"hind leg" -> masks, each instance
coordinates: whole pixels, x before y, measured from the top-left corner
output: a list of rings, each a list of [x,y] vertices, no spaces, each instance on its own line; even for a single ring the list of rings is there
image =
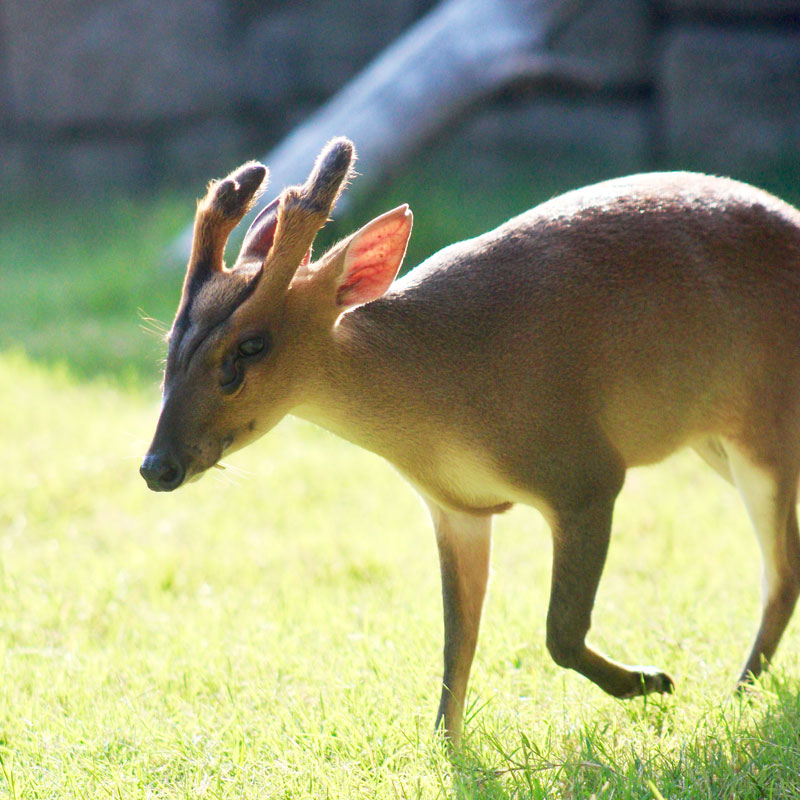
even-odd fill
[[[552,583],[547,622],[547,647],[554,661],[560,666],[576,670],[613,696],[624,698],[655,692],[673,692],[673,682],[669,676],[655,667],[630,666],[612,660],[585,641],[591,625],[591,614],[609,543],[614,496],[600,496],[587,503],[554,514],[553,534],[554,538]]]
[[[764,466],[735,446],[726,442],[725,447],[734,484],[742,497],[759,540],[763,563],[762,583],[763,601],[761,623],[751,650],[739,679],[739,685],[749,682],[761,673],[764,665],[770,661],[793,612],[800,590],[800,539],[797,516],[797,471],[788,467]]]

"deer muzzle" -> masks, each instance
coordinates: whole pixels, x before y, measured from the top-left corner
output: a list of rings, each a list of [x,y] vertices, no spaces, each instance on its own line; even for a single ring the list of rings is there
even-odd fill
[[[185,467],[175,458],[165,452],[149,452],[144,458],[140,469],[140,473],[152,491],[172,491],[177,488],[183,483],[186,476]]]

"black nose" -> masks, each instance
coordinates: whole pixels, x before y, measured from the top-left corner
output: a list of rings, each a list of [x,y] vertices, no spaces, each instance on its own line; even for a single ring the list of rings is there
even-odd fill
[[[173,458],[165,454],[147,454],[144,459],[140,468],[140,473],[151,490],[158,491],[171,491],[179,487],[185,478],[185,468]]]

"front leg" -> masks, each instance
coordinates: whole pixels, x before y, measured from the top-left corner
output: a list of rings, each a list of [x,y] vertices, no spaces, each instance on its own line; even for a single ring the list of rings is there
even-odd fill
[[[435,528],[441,568],[444,622],[444,670],[441,699],[436,720],[436,728],[443,724],[445,734],[453,745],[459,745],[467,685],[477,641],[481,615],[489,574],[491,535],[491,515],[473,515],[445,510],[429,501],[431,513]]]

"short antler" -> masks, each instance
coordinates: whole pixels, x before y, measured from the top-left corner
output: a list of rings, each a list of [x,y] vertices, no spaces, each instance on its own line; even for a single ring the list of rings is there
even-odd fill
[[[310,175],[302,189],[310,209],[329,214],[339,196],[345,188],[351,175],[351,168],[355,158],[355,148],[351,141],[342,137],[331,140],[321,152]]]
[[[209,186],[205,197],[197,203],[192,249],[186,276],[186,284],[203,281],[216,272],[222,271],[224,267],[223,259],[225,246],[230,233],[253,205],[260,194],[268,173],[267,168],[258,162],[248,162],[220,181],[213,181]]]
[[[308,259],[313,241],[318,231],[326,222],[339,196],[348,182],[356,155],[353,143],[345,138],[337,138],[330,141],[319,155],[309,177],[303,185],[288,187],[281,194],[277,205],[273,211],[268,207],[254,222],[247,234],[240,258],[252,256],[251,242],[269,242],[263,253],[264,265],[259,291],[274,292],[288,284],[299,264]],[[273,234],[267,230],[270,225],[275,229]]]
[[[336,201],[346,185],[351,173],[351,168],[356,156],[353,143],[345,138],[337,138],[330,141],[319,155],[309,177],[302,186],[289,187],[282,193],[279,216],[279,234],[284,230],[294,232],[295,228],[309,231],[312,235],[305,248],[309,247],[316,233],[325,223]]]

